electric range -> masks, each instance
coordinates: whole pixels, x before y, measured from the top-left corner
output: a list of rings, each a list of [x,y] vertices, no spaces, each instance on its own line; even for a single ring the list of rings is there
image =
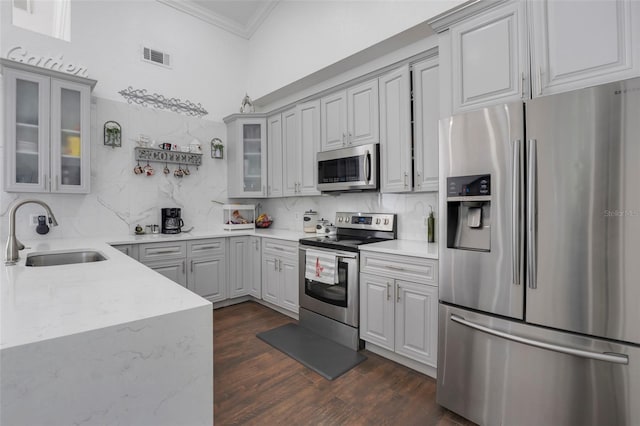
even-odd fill
[[[323,336],[356,350],[362,347],[358,332],[359,322],[359,245],[397,239],[397,218],[395,214],[382,213],[338,212],[335,219],[336,234],[331,236],[316,236],[299,239],[299,312],[300,324]],[[308,272],[314,268],[321,268],[320,259],[329,263],[327,267],[335,265],[335,282],[321,282]]]

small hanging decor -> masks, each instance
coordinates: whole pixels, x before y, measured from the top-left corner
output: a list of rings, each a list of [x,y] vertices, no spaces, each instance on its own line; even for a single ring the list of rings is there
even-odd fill
[[[211,140],[211,158],[220,159],[224,158],[223,157],[223,152],[224,146],[221,139],[217,138],[215,138]]]
[[[253,103],[251,99],[248,95],[249,94],[245,94],[245,96],[242,101],[240,109],[241,114],[242,113],[253,113],[255,110]]]
[[[111,146],[112,148],[121,147],[122,137],[122,130],[120,124],[114,121],[106,121],[103,127],[104,133],[103,132],[104,142],[104,146]]]
[[[148,94],[146,89],[133,89],[130,85],[128,88],[117,92],[120,94],[126,99],[128,103],[135,103],[146,107],[149,106],[160,109],[166,109],[175,112],[183,113],[187,115],[201,117],[209,113],[199,104],[195,104],[188,100],[183,101],[177,98],[168,98],[162,95],[156,93]]]

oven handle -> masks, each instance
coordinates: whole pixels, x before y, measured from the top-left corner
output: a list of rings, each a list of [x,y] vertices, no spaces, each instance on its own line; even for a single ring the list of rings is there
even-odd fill
[[[337,253],[331,250],[325,250],[314,248],[312,249],[314,250],[323,251],[328,253],[335,254],[338,258],[343,259],[357,259],[357,255],[353,254],[347,254]],[[299,248],[299,249],[306,252],[307,250],[306,248],[300,247]]]

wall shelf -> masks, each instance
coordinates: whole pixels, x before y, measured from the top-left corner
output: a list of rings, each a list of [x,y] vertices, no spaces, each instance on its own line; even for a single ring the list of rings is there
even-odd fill
[[[197,167],[202,165],[202,154],[196,153],[183,152],[139,147],[135,147],[135,160],[138,161],[159,162],[177,164],[192,165]]]

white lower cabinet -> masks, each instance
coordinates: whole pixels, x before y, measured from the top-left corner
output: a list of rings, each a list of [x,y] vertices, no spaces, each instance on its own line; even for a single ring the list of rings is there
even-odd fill
[[[182,258],[180,259],[170,259],[158,261],[152,261],[144,262],[145,265],[169,279],[187,288],[186,264],[185,266],[186,259]]]
[[[229,238],[228,257],[229,285],[229,299],[250,295],[259,299],[261,298],[260,269],[261,265],[261,249],[259,237],[241,236]]]
[[[262,243],[262,299],[275,305],[296,313],[298,313],[298,263],[297,242],[292,242],[267,238],[263,238]]]
[[[433,273],[437,268],[433,260],[403,256],[361,253],[360,296],[360,339],[418,362],[435,367],[437,359],[437,322],[438,290]],[[419,272],[424,268],[424,273]]]
[[[262,289],[261,264],[262,266],[261,257],[261,238],[252,236],[249,239],[249,253],[247,257],[249,264],[250,276],[248,279],[248,294],[258,299],[262,299]],[[247,269],[244,264],[243,268]]]
[[[227,299],[226,261],[225,238],[216,238],[184,242],[168,242],[139,244],[139,259],[142,263],[172,280],[186,287],[197,294],[214,302]]]

